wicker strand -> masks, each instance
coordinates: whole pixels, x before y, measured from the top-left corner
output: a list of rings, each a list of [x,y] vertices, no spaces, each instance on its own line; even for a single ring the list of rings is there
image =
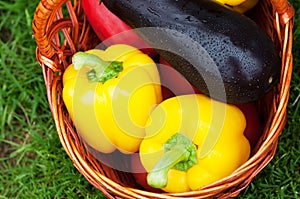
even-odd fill
[[[280,21],[282,25],[285,24],[286,24],[293,18],[294,14],[294,10],[292,6],[288,1],[284,0],[271,0],[271,2],[274,8],[274,11],[278,13],[280,17]]]

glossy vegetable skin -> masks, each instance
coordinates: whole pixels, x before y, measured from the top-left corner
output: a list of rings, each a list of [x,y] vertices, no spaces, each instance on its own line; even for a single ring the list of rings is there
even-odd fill
[[[137,183],[144,189],[148,191],[155,192],[164,192],[160,189],[159,189],[149,186],[147,182],[147,172],[143,166],[140,160],[139,155],[138,153],[135,153],[131,155],[131,166],[132,170],[131,171]]]
[[[86,16],[94,31],[100,40],[107,46],[115,44],[127,44],[135,47],[139,49],[150,56],[156,55],[156,52],[143,40],[124,22],[106,8],[104,4],[101,4],[99,0],[82,0],[82,6]]]
[[[251,9],[257,4],[259,0],[216,0],[216,1],[221,3],[229,7],[227,8],[232,9],[240,13],[244,13]]]
[[[249,103],[245,104],[240,104],[236,106],[243,112],[246,120],[246,127],[244,131],[244,135],[248,140],[252,149],[254,148],[262,134],[262,130],[258,112],[254,103]],[[138,183],[145,189],[149,191],[158,192],[159,192],[159,189],[156,189],[152,187],[147,184],[147,172],[144,168],[140,161],[140,159],[137,154],[133,154],[131,160],[131,162],[132,172],[137,182]]]
[[[281,62],[278,51],[269,36],[250,19],[215,2],[208,0],[184,0],[180,1],[166,0],[155,1],[151,0],[102,0],[107,8],[132,28],[143,28],[138,31],[139,35],[161,55],[168,63],[182,74],[192,85],[205,94],[215,99],[229,103],[238,104],[245,103],[256,100],[272,89],[279,79]]]
[[[184,77],[177,71],[168,63],[163,59],[160,56],[159,65],[159,71],[161,79],[162,88],[163,92],[163,98],[165,99],[176,96],[180,95],[191,94],[198,94],[200,93],[198,89],[197,89],[189,83],[185,77]]]
[[[160,188],[167,192],[181,192],[195,190],[199,188],[229,175],[249,158],[250,150],[250,145],[243,133],[246,126],[246,121],[244,116],[240,109],[235,106],[219,102],[200,94],[193,94],[179,96],[167,99],[154,108],[150,115],[146,128],[146,134],[140,146],[140,158],[144,167],[149,173],[147,177],[148,184],[156,188]]]
[[[255,147],[259,139],[262,135],[263,131],[262,126],[257,108],[254,102],[249,102],[251,103],[241,104],[237,104],[236,106],[242,111],[245,116],[246,120],[246,127],[244,131],[244,134],[247,139],[248,139],[252,149]]]
[[[122,44],[109,46],[106,50],[98,50],[96,49],[85,52],[78,52],[73,57],[73,63],[65,71],[63,77],[63,100],[79,134],[87,144],[99,151],[105,153],[110,153],[117,149],[125,153],[132,153],[138,151],[140,143],[144,136],[144,126],[149,116],[149,112],[156,104],[160,103],[162,99],[159,76],[156,65],[151,58],[134,47]]]
[[[99,0],[82,0],[82,5],[88,20],[98,37],[104,44],[108,46],[112,44],[123,43],[128,44],[134,46],[138,48],[139,46],[148,47],[147,49],[139,49],[151,57],[157,55],[154,49],[150,48],[146,42],[141,39],[128,25],[107,9],[104,4],[99,4]],[[162,87],[164,98],[167,98],[176,95],[185,94],[189,94],[193,93],[192,87],[185,78],[183,78],[181,74],[174,70],[170,68],[164,66],[170,66],[167,62],[160,57],[160,64],[163,65],[160,69],[160,72]]]
[[[234,10],[240,13],[244,13],[255,7],[259,0],[245,0],[244,2],[240,4],[233,7],[233,11]]]

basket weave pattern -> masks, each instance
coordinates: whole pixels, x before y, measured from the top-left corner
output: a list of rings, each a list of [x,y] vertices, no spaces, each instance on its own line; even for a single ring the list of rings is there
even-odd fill
[[[282,61],[282,72],[280,82],[269,95],[259,101],[260,113],[265,118],[264,133],[256,147],[251,158],[231,175],[221,180],[195,191],[184,193],[154,193],[145,191],[139,188],[130,174],[112,169],[102,164],[90,154],[89,150],[81,141],[75,130],[62,101],[62,75],[65,69],[70,63],[71,57],[75,52],[90,49],[99,44],[99,41],[88,23],[84,14],[80,0],[41,0],[37,7],[32,24],[34,34],[37,44],[36,55],[37,59],[43,70],[43,75],[47,92],[48,101],[56,126],[61,143],[67,153],[80,173],[94,186],[104,193],[109,198],[204,198],[211,197],[226,198],[235,196],[240,193],[269,162],[273,157],[276,151],[278,140],[286,121],[287,108],[292,70],[292,33],[294,12],[293,7],[289,4],[287,0],[260,0],[258,5],[248,15],[261,26],[270,36],[280,50]]]

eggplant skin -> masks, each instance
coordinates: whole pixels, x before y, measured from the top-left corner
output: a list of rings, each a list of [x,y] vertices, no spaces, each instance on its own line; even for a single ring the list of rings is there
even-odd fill
[[[101,0],[107,8],[135,30],[142,37],[168,62],[190,82],[194,86],[205,94],[217,100],[233,104],[240,104],[257,100],[271,90],[274,86],[279,81],[281,69],[281,61],[278,50],[273,42],[270,38],[260,27],[247,17],[229,9],[211,0]]]

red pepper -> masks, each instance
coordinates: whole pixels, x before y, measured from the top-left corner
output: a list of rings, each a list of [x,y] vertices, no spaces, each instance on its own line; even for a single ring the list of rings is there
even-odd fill
[[[163,98],[166,99],[175,96],[188,94],[201,93],[193,86],[177,71],[166,61],[161,57],[160,58],[159,73],[160,73],[162,88],[163,94]]]
[[[245,138],[246,137],[249,141],[252,149],[253,149],[257,143],[259,139],[262,135],[262,127],[260,121],[259,115],[256,107],[254,102],[250,102],[250,103],[241,104],[237,104],[237,108],[238,106],[244,114],[246,119],[246,127],[244,131]]]
[[[147,177],[147,172],[143,166],[140,160],[139,154],[137,153],[135,153],[131,155],[131,165],[132,173],[137,183],[142,186],[145,190],[153,192],[163,192],[161,191],[163,190],[159,189],[149,186],[146,179]]]
[[[118,43],[127,44],[133,46],[139,49],[150,56],[154,56],[156,53],[144,40],[139,37],[137,33],[136,33],[124,22],[106,8],[103,3],[98,0],[82,0],[82,6],[88,21],[96,34],[101,41],[107,46],[114,44],[120,44]]]

